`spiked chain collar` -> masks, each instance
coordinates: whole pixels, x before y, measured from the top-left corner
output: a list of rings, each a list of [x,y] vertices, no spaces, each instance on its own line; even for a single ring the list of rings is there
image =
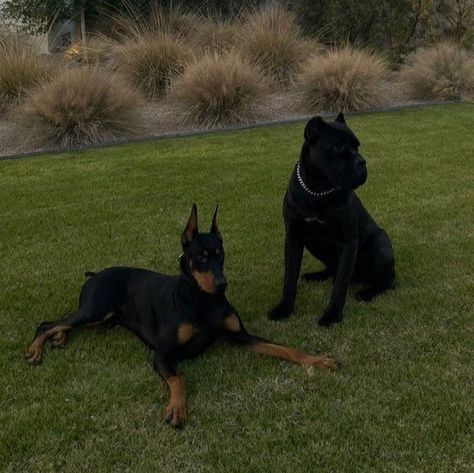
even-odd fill
[[[315,192],[310,189],[309,188],[304,182],[301,176],[300,171],[300,162],[298,162],[296,168],[296,172],[298,181],[302,188],[309,194],[314,197],[322,197],[328,195],[332,193],[337,189],[334,187],[326,191],[320,192]]]

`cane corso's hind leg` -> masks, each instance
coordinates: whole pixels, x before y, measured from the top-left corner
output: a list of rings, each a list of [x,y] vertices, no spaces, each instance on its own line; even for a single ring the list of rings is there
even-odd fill
[[[334,277],[336,273],[339,254],[339,247],[337,242],[324,238],[318,238],[318,239],[306,245],[306,247],[311,254],[317,259],[323,263],[326,267],[325,269],[321,271],[305,273],[302,276],[302,280],[310,282],[321,282]]]

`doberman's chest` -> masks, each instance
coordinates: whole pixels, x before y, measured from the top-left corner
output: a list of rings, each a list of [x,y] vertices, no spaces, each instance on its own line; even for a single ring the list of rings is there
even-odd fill
[[[173,349],[176,358],[189,358],[197,356],[205,351],[218,337],[218,333],[216,329],[207,325],[204,323],[193,323],[188,321],[184,321],[179,324],[176,330],[175,341]]]

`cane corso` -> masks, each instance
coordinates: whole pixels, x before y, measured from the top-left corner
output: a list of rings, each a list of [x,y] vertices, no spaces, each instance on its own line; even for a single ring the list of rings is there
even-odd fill
[[[386,232],[379,227],[364,207],[354,190],[365,183],[367,176],[366,160],[359,152],[360,142],[345,122],[344,116],[341,112],[334,122],[326,122],[320,117],[314,117],[306,125],[300,158],[292,174],[283,203],[283,213],[286,233],[285,242],[285,267],[282,299],[268,314],[271,320],[280,320],[288,317],[293,312],[304,247],[326,266],[322,271],[304,274],[302,278],[307,281],[322,281],[332,277],[333,285],[330,300],[318,323],[326,327],[342,321],[345,302],[350,282],[360,283],[364,287],[356,293],[356,298],[368,302],[381,293],[393,287],[395,275],[393,249]]]

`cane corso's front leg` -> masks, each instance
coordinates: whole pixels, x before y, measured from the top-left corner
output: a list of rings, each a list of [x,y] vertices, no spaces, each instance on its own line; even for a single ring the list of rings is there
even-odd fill
[[[285,261],[284,280],[282,297],[280,301],[268,314],[268,318],[272,320],[281,320],[287,318],[293,313],[298,281],[301,267],[304,246],[302,242],[295,238],[293,238],[288,228],[287,229],[285,239],[285,247],[284,251],[285,255]]]
[[[186,418],[186,405],[184,379],[177,373],[175,365],[165,360],[163,356],[155,352],[155,354],[153,362],[155,370],[161,375],[168,385],[170,392],[170,399],[168,404],[163,413],[163,419],[174,427],[179,428],[184,425]]]
[[[326,326],[341,322],[343,318],[343,310],[345,303],[349,285],[354,269],[357,253],[358,242],[355,240],[343,246],[334,283],[332,289],[330,301],[318,323],[319,325]]]

